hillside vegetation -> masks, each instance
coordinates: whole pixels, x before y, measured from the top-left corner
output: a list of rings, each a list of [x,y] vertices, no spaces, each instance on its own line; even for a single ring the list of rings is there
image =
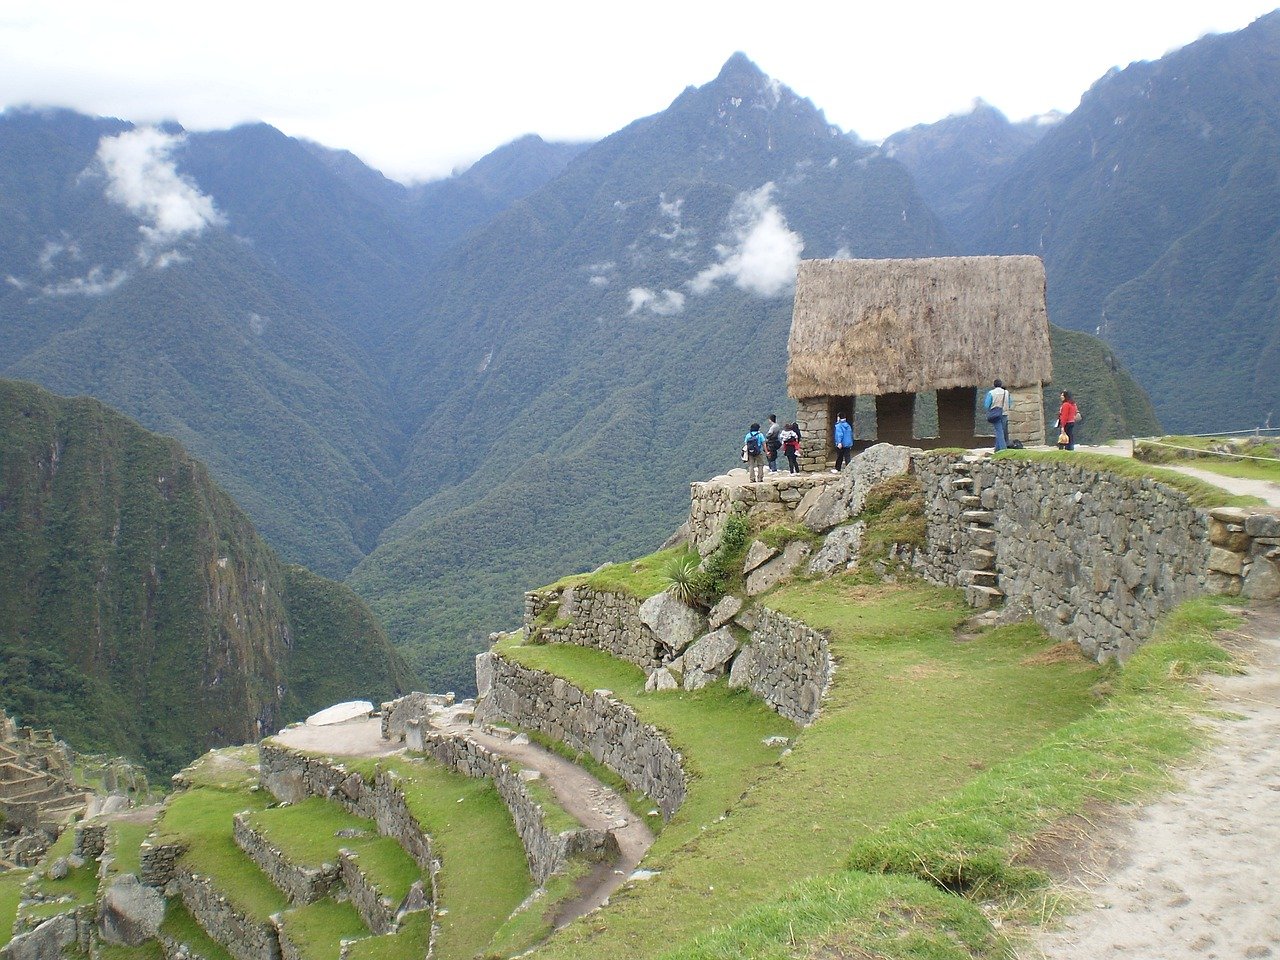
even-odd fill
[[[7,560],[0,568],[0,704],[27,723],[50,727],[80,750],[122,753],[143,759],[155,770],[170,772],[210,746],[251,740],[342,696],[387,696],[405,685],[405,668],[366,606],[346,587],[281,563],[256,532],[248,518],[176,441],[150,433],[92,398],[61,399],[31,384],[0,380],[0,552]]]

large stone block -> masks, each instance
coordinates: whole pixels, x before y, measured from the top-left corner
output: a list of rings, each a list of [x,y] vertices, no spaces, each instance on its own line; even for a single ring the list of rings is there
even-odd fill
[[[866,526],[861,520],[853,523],[835,528],[826,537],[818,553],[810,560],[808,569],[812,574],[829,575],[857,562],[861,542]]]
[[[1240,554],[1217,547],[1213,547],[1210,552],[1208,563],[1208,567],[1210,571],[1222,573],[1231,576],[1241,576],[1243,569],[1243,558]]]
[[[164,896],[156,888],[143,885],[134,874],[125,874],[113,881],[104,895],[99,908],[99,926],[103,937],[108,943],[136,946],[155,937],[164,918],[166,903]]]
[[[706,631],[706,617],[668,593],[664,592],[650,598],[640,605],[638,617],[652,632],[656,639],[672,653],[678,654]]]

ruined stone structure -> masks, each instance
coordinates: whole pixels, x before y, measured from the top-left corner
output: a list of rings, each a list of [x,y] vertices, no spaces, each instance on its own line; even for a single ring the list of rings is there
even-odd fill
[[[986,442],[975,434],[979,401],[994,379],[1001,379],[1014,397],[1009,414],[1009,437],[1030,445],[1044,443],[1043,385],[1052,378],[1043,263],[1035,256],[1007,256],[888,260],[812,260],[800,264],[789,343],[788,392],[796,401],[803,440],[800,460],[805,471],[824,470],[834,458],[832,429],[837,413],[860,425],[855,450],[879,442],[920,447],[975,446]],[[916,405],[922,393],[936,397],[937,437],[916,437]]]
[[[20,726],[0,710],[0,810],[8,823],[25,830],[45,829],[55,834],[84,810],[88,799],[87,791],[76,788],[71,776],[71,758],[66,746],[55,739],[52,731]]]

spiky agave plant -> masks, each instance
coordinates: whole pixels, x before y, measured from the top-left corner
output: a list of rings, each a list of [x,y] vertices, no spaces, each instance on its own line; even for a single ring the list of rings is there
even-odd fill
[[[688,606],[695,606],[698,598],[698,576],[701,560],[695,555],[683,555],[672,559],[665,568],[664,576],[667,581],[666,591]]]

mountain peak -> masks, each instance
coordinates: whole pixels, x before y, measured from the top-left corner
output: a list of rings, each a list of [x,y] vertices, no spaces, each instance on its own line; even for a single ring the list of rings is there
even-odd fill
[[[739,51],[733,53],[723,65],[717,77],[717,81],[735,81],[748,80],[757,83],[768,79],[765,73],[743,52]]]

